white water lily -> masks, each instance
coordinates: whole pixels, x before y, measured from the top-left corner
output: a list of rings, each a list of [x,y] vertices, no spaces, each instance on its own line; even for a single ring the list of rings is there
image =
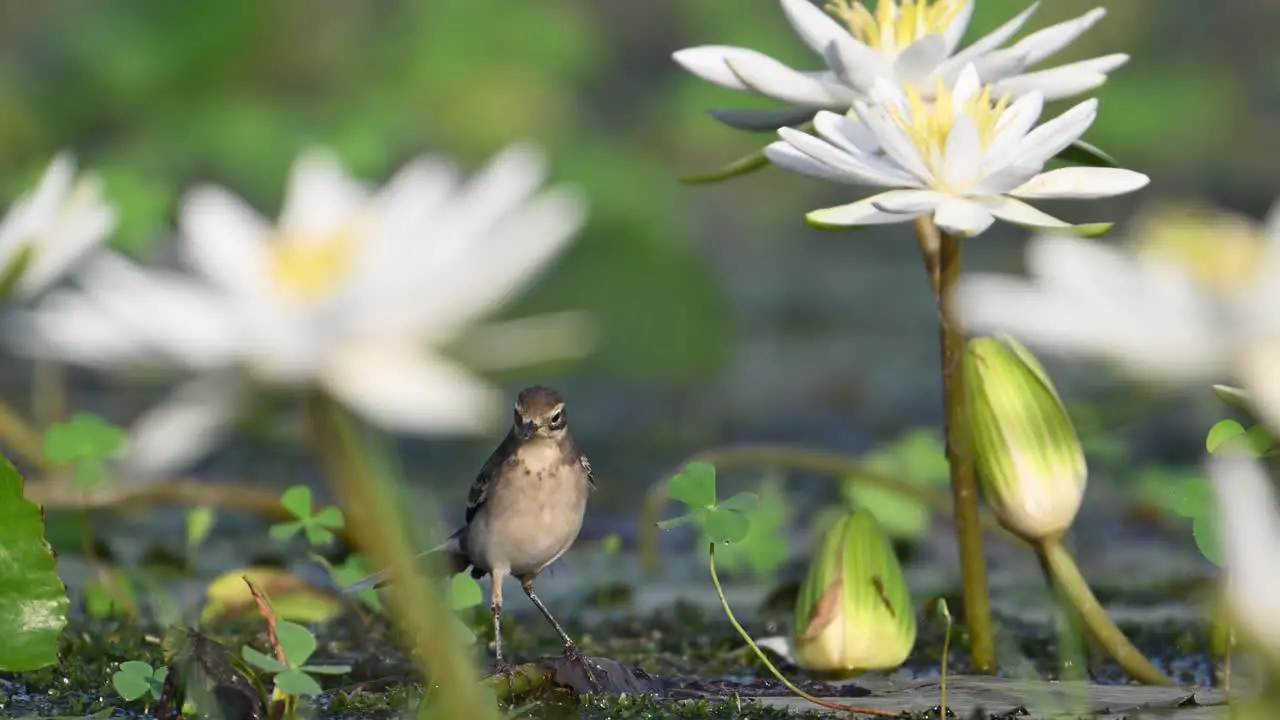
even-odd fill
[[[850,184],[896,188],[850,204],[809,212],[807,219],[818,226],[852,226],[904,222],[929,214],[943,231],[966,237],[985,231],[997,218],[1023,226],[1045,229],[1072,229],[1071,225],[1022,202],[1019,198],[1097,198],[1133,192],[1150,182],[1145,174],[1117,168],[1072,167],[1042,172],[1047,161],[1081,136],[1097,116],[1097,100],[1089,99],[1036,128],[1043,106],[1043,97],[1035,91],[1010,102],[1008,96],[993,100],[991,86],[981,86],[975,66],[969,65],[962,70],[953,90],[939,84],[935,102],[929,105],[911,85],[904,90],[880,79],[872,93],[873,103],[854,102],[854,118],[821,110],[815,118],[816,137],[791,128],[778,129],[782,140],[767,146],[765,153],[773,164],[813,177]],[[1085,225],[1074,230],[1085,234],[1103,231],[1110,225]]]
[[[106,256],[84,268],[79,290],[59,293],[18,319],[11,336],[27,353],[106,368],[169,363],[197,374],[166,401],[142,417],[133,430],[128,470],[149,477],[166,474],[205,454],[244,405],[255,384],[296,389],[319,387],[373,422],[389,428],[421,433],[468,432],[489,427],[503,404],[498,390],[440,352],[536,276],[568,243],[585,218],[579,195],[565,188],[541,189],[545,167],[540,153],[513,146],[464,184],[450,163],[429,156],[410,163],[375,193],[348,175],[335,156],[319,149],[302,154],[293,166],[280,219],[274,226],[228,190],[201,186],[184,196],[180,216],[182,251],[195,277],[140,267],[118,256]],[[523,362],[584,352],[584,319],[569,313],[539,326],[559,344],[536,347],[520,323],[503,323],[482,334],[492,353],[490,368],[513,358]]]
[[[1032,347],[1063,354],[1089,357],[1116,363],[1143,379],[1173,383],[1239,382],[1248,393],[1254,410],[1274,427],[1280,428],[1280,315],[1275,311],[1280,305],[1280,202],[1275,204],[1264,227],[1235,218],[1206,223],[1195,250],[1178,237],[1167,243],[1159,237],[1125,249],[1077,238],[1051,235],[1033,239],[1027,249],[1027,266],[1032,279],[980,274],[963,277],[957,289],[957,309],[966,327],[975,332],[1008,332]]]
[[[1272,484],[1258,462],[1250,457],[1214,457],[1209,463],[1209,470],[1218,502],[1218,528],[1225,570],[1224,585],[1227,608],[1236,627],[1249,642],[1269,655],[1273,661],[1280,661],[1280,614],[1275,613],[1275,598],[1280,596],[1280,574],[1276,574],[1276,563],[1280,553],[1280,514]]]
[[[18,299],[28,300],[44,291],[60,279],[72,268],[106,240],[116,224],[116,212],[103,198],[100,180],[91,175],[76,176],[75,162],[69,154],[61,153],[52,160],[34,191],[20,198],[0,223],[0,275],[5,286],[0,295],[11,293]]]
[[[1025,11],[962,50],[958,49],[971,19],[976,0],[878,0],[874,14],[859,1],[837,0],[828,5],[829,15],[807,0],[781,0],[782,9],[797,34],[827,65],[822,71],[798,71],[758,51],[735,46],[709,45],[679,50],[672,57],[692,74],[726,88],[753,93],[785,102],[791,107],[781,110],[740,110],[712,111],[724,123],[744,129],[774,128],[812,117],[816,110],[846,111],[854,100],[867,100],[877,81],[886,81],[898,87],[915,86],[930,94],[939,82],[950,87],[966,64],[974,64],[983,83],[994,84],[996,94],[1011,93],[1016,96],[1037,91],[1046,101],[1076,96],[1104,84],[1108,74],[1129,60],[1126,54],[1107,55],[1034,72],[1023,72],[1066,47],[1105,15],[1104,8],[1096,8],[1076,18],[1036,31],[1008,47],[1002,47],[1022,28],[1040,4],[1035,2]]]

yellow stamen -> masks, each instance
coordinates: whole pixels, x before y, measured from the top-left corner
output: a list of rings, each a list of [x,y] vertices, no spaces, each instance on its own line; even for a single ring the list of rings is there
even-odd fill
[[[939,170],[944,159],[947,141],[959,115],[968,116],[976,125],[981,148],[986,149],[995,138],[1002,117],[1009,105],[1011,95],[1007,93],[992,101],[992,86],[986,85],[962,104],[957,115],[952,89],[939,80],[934,98],[928,101],[917,88],[909,85],[903,88],[908,102],[905,113],[896,107],[891,110],[893,117],[919,151],[926,164],[941,181],[942,175]]]
[[[1138,253],[1183,266],[1199,284],[1211,292],[1226,294],[1251,283],[1259,272],[1268,242],[1263,229],[1245,218],[1193,203],[1157,205],[1138,217],[1133,224],[1132,243]]]
[[[874,14],[859,0],[831,0],[826,7],[831,14],[844,22],[853,36],[870,47],[886,55],[894,56],[919,39],[932,34],[944,35],[972,0],[879,0]]]
[[[348,227],[323,238],[279,235],[272,245],[272,267],[275,279],[284,294],[295,300],[312,301],[332,292],[345,278],[352,267],[357,244],[357,234]]]

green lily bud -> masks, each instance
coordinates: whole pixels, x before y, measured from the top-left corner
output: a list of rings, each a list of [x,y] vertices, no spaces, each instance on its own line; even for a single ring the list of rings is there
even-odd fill
[[[857,671],[898,667],[907,659],[916,639],[916,620],[913,605],[897,558],[885,533],[870,511],[859,510],[844,514],[828,533],[811,565],[798,597],[794,644],[796,661],[802,668],[825,671]]]
[[[1060,536],[1071,526],[1081,503],[1086,486],[1087,470],[1083,451],[1068,415],[1050,378],[1029,350],[1009,336],[973,338],[969,343],[964,375],[968,393],[975,460],[985,498],[1005,527],[1027,540],[1033,542]]]

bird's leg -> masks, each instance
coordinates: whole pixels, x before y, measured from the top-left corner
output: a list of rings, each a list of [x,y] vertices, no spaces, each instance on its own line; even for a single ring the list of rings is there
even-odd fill
[[[583,668],[587,678],[593,687],[598,690],[602,687],[596,678],[590,663],[580,652],[576,645],[555,619],[547,608],[537,596],[533,588],[534,576],[530,575],[521,578],[522,587],[529,598],[538,609],[551,624],[561,638],[564,643],[564,654],[578,662]]]
[[[502,593],[501,585],[505,575],[501,573],[495,572],[491,574],[492,583],[491,588],[491,598],[490,607],[493,618],[495,650],[495,672],[509,672],[510,667],[504,657],[502,635],[501,631]]]

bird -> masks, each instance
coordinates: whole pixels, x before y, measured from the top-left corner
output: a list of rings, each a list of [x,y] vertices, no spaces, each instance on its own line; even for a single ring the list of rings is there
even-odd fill
[[[565,655],[582,660],[577,646],[533,590],[537,575],[561,557],[575,542],[581,530],[588,498],[597,485],[591,464],[570,433],[563,395],[553,388],[537,385],[520,390],[515,401],[512,427],[481,468],[470,489],[464,524],[441,545],[422,554],[436,557],[437,567],[455,574],[469,569],[473,578],[491,577],[490,605],[495,637],[495,667],[498,672],[510,672],[502,644],[503,581],[509,576],[517,578],[529,599],[563,640]],[[381,572],[347,587],[349,592],[382,585],[387,575]],[[595,683],[589,664],[582,662],[589,678]]]

